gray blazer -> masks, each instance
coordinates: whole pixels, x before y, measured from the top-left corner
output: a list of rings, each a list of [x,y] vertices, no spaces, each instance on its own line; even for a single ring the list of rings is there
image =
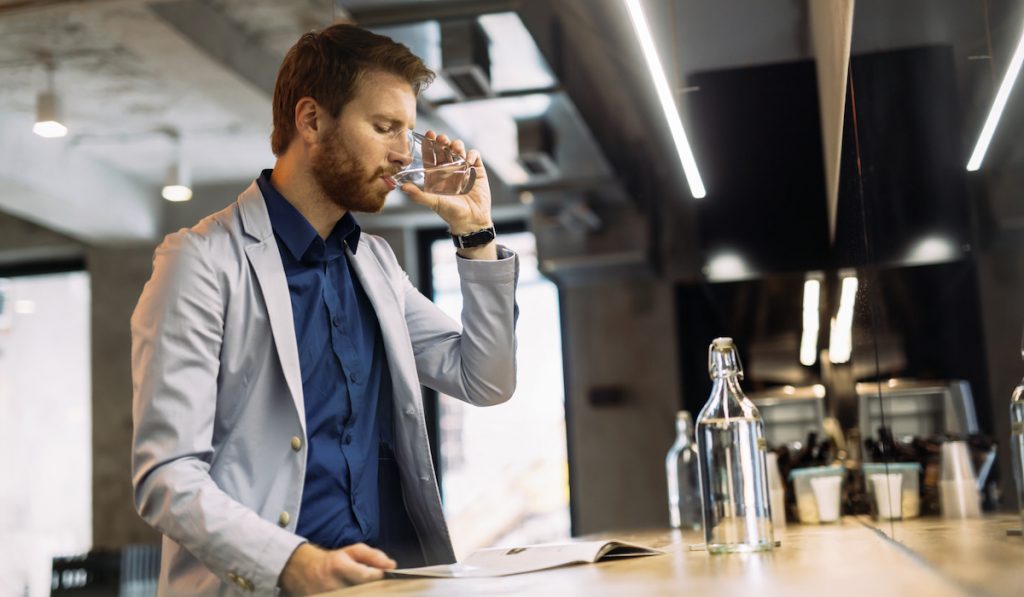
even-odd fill
[[[302,539],[294,533],[299,516],[307,453],[303,393],[289,291],[264,199],[254,183],[232,205],[195,226],[168,236],[155,252],[153,273],[131,318],[134,422],[132,465],[135,507],[141,516],[164,535],[159,594],[275,594],[280,571]],[[387,355],[393,390],[396,450],[407,507],[429,563],[453,562],[454,557],[432,466],[420,390],[422,384],[475,405],[494,405],[508,400],[515,387],[515,292],[519,258],[502,247],[499,262],[458,259],[464,303],[461,327],[415,289],[383,239],[364,233],[349,261],[375,309]]]

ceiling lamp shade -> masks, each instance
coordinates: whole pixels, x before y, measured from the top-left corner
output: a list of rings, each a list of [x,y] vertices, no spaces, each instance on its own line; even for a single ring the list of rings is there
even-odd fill
[[[173,202],[182,202],[190,200],[193,195],[190,184],[187,168],[183,167],[183,162],[179,160],[168,168],[166,180],[161,192],[162,197],[167,200]]]
[[[66,136],[68,129],[61,121],[60,114],[60,100],[51,88],[38,94],[36,107],[37,111],[33,132],[38,135],[45,138],[57,138]]]
[[[191,187],[191,175],[189,167],[184,155],[184,145],[178,130],[171,128],[165,128],[160,130],[169,137],[174,147],[174,160],[168,168],[164,185],[161,192],[163,198],[172,202],[180,202],[189,201],[193,195]]]

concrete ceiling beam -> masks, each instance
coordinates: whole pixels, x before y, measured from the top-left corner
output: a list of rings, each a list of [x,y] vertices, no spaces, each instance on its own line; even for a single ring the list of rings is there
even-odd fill
[[[208,4],[199,0],[181,0],[150,4],[150,10],[174,28],[208,56],[269,97],[273,94],[278,66],[282,57],[273,55],[261,45],[255,42],[225,15]]]
[[[135,241],[152,240],[157,236],[160,198],[149,188],[72,148],[66,140],[41,138],[31,133],[31,123],[18,118],[0,117],[0,154],[6,157],[0,161],[0,210],[46,227],[85,242]]]

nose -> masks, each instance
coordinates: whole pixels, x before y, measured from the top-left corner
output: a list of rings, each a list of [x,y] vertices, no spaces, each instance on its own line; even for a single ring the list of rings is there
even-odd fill
[[[414,137],[411,130],[406,133],[398,137],[389,149],[388,156],[388,161],[403,168],[409,166],[413,160]]]

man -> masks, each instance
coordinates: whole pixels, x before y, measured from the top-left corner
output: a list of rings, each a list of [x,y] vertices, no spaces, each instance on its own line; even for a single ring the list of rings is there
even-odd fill
[[[160,586],[161,594],[312,593],[381,578],[392,567],[454,562],[433,471],[419,389],[420,383],[479,406],[507,401],[515,386],[514,336],[517,257],[494,243],[487,177],[479,154],[444,136],[436,137],[476,168],[476,182],[466,196],[434,196],[407,184],[402,188],[412,200],[438,213],[460,245],[458,263],[464,298],[461,327],[413,288],[385,241],[361,232],[351,212],[379,212],[391,185],[386,177],[410,162],[406,132],[415,126],[417,92],[434,76],[404,45],[347,24],[303,36],[284,58],[275,87],[272,147],[278,158],[230,207],[168,237],[155,253],[153,274],[132,317],[134,402],[133,475],[137,511],[164,536]]]

